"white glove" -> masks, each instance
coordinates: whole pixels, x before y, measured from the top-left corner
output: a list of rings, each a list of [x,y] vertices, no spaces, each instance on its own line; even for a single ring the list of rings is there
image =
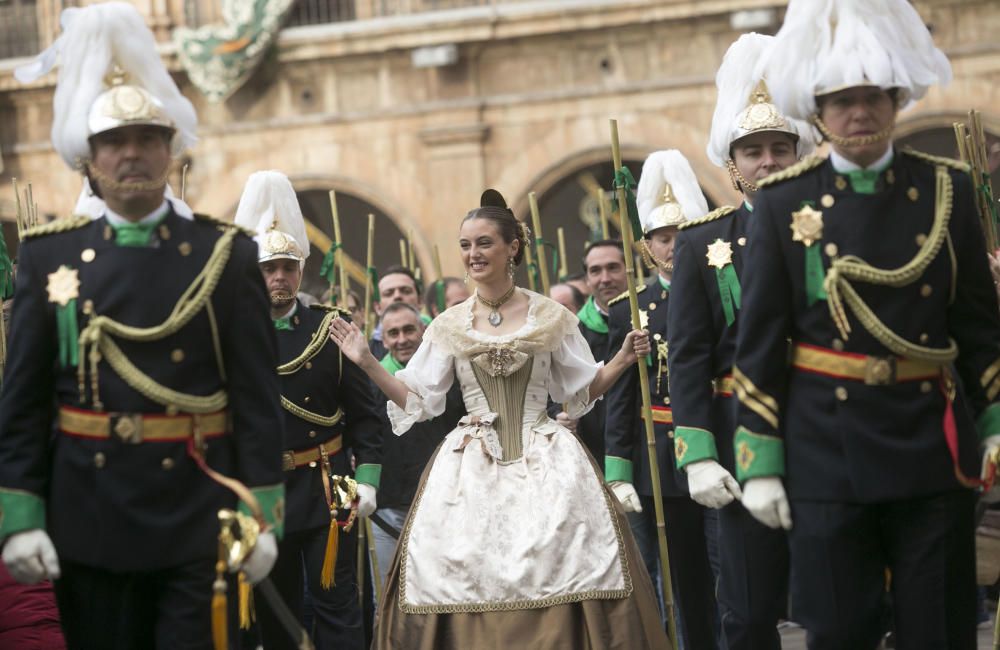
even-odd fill
[[[758,521],[771,528],[789,530],[792,526],[790,507],[782,481],[779,477],[762,477],[749,479],[745,484],[743,493],[742,504]]]
[[[357,515],[359,517],[366,518],[373,514],[377,508],[376,489],[368,484],[358,483],[357,488],[358,497],[359,501]]]
[[[991,464],[995,462],[1000,463],[1000,435],[994,435],[987,438],[983,444],[984,452],[983,456],[981,478],[986,481],[991,470]],[[982,495],[982,500],[986,503],[993,503],[1000,502],[1000,465],[993,470],[996,472],[992,489]]]
[[[34,584],[47,579],[56,579],[60,577],[60,568],[54,545],[45,531],[41,529],[31,529],[10,535],[3,548],[2,559],[12,577],[18,582],[24,584]]]
[[[639,497],[631,483],[622,481],[613,481],[608,484],[615,496],[622,505],[625,512],[636,512],[640,513],[643,511]]]
[[[742,498],[742,492],[736,479],[715,460],[707,459],[691,463],[685,466],[691,498],[700,505],[710,508],[720,508]]]
[[[254,585],[266,578],[275,564],[278,554],[277,541],[273,532],[268,531],[260,534],[253,549],[244,561],[240,569],[245,575],[246,579],[250,584]]]

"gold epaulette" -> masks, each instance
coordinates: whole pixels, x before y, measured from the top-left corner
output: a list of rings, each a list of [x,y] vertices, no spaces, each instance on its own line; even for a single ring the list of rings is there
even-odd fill
[[[770,186],[782,181],[798,177],[804,173],[813,169],[825,162],[825,158],[813,154],[806,157],[797,163],[780,171],[774,173],[757,182],[757,187],[760,188]]]
[[[969,164],[963,161],[951,158],[937,156],[918,151],[911,148],[905,148],[901,151],[905,154],[936,166],[941,165],[969,174],[971,169]]]
[[[688,228],[717,220],[728,215],[737,212],[736,208],[727,205],[718,208],[701,217],[681,224],[678,228],[680,231]]]
[[[609,301],[608,304],[610,306],[624,299],[628,299],[629,294],[628,290],[619,295]],[[640,293],[646,289],[647,285],[643,285],[636,288],[636,294]]]
[[[308,306],[310,307],[308,308],[320,311],[331,312],[335,312],[339,314],[349,314],[349,310],[347,310],[338,306],[332,305],[325,303],[315,303]]]
[[[30,228],[23,233],[21,237],[23,239],[33,238],[51,234],[61,233],[80,228],[92,222],[89,216],[81,215],[75,215],[69,218],[57,220]]]
[[[239,225],[233,222],[220,219],[204,214],[198,213],[194,213],[194,217],[200,221],[215,225],[221,229],[234,229],[238,232],[246,235],[253,238],[257,233],[249,229]]]

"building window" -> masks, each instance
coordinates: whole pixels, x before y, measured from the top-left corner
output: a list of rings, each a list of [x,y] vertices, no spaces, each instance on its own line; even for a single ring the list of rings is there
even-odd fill
[[[39,49],[37,6],[36,0],[0,0],[0,59],[36,55]]]
[[[354,20],[356,18],[355,11],[356,0],[297,0],[290,11],[284,26],[289,27],[330,23]]]

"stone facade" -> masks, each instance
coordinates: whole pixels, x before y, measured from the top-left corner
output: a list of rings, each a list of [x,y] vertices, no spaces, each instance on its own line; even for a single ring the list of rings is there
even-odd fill
[[[556,190],[579,183],[579,174],[610,159],[609,117],[618,119],[624,157],[638,164],[653,149],[678,148],[689,158],[712,204],[723,204],[737,199],[724,172],[710,165],[704,153],[715,98],[714,73],[725,50],[743,29],[734,28],[734,12],[761,10],[773,13],[756,31],[774,33],[786,3],[779,0],[547,0],[528,2],[451,2],[459,8],[285,29],[276,47],[248,83],[222,104],[209,104],[188,81],[169,44],[169,29],[185,22],[181,0],[137,2],[164,43],[164,58],[187,96],[195,102],[201,120],[199,144],[190,154],[186,199],[198,210],[231,219],[246,177],[255,170],[273,168],[287,173],[308,202],[318,245],[331,230],[324,192],[333,188],[346,199],[341,213],[348,253],[356,259],[364,250],[365,211],[378,215],[378,266],[399,260],[397,239],[412,232],[414,249],[427,277],[432,276],[432,247],[439,246],[445,274],[460,274],[461,263],[454,251],[458,221],[487,186],[501,190],[519,216],[527,216],[527,192],[538,193],[547,240],[555,241],[555,226],[565,226],[571,261],[589,232],[573,212],[587,192],[582,185],[557,203]],[[982,110],[988,130],[1000,134],[1000,5],[992,0],[918,0],[914,2],[954,65],[955,81],[901,115],[899,131],[904,136],[949,125],[972,107]],[[31,181],[41,214],[65,216],[71,209],[81,183],[77,174],[65,168],[48,143],[54,74],[24,88],[10,76],[16,60],[0,60],[0,219],[12,219],[11,176]],[[442,67],[417,68],[410,59],[414,48],[455,44],[458,61]],[[39,0],[43,41],[51,41],[59,0]]]

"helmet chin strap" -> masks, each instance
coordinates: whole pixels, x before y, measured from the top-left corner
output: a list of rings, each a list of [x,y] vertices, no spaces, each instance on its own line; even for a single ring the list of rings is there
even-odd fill
[[[653,253],[650,248],[647,241],[644,239],[639,242],[640,251],[642,256],[643,262],[647,268],[651,270],[655,269],[669,272],[673,272],[673,264],[664,260]]]
[[[840,147],[852,147],[865,146],[889,139],[894,129],[894,125],[891,125],[882,130],[870,135],[846,137],[834,134],[818,115],[813,115],[811,120],[825,138],[833,144]]]
[[[147,181],[125,182],[118,181],[105,174],[92,165],[87,164],[86,168],[90,178],[96,181],[101,192],[109,191],[120,192],[148,192],[165,188],[170,173],[169,166],[158,178]]]
[[[759,190],[755,184],[747,180],[739,171],[734,161],[731,158],[726,160],[726,166],[735,189],[742,193],[755,193]]]

